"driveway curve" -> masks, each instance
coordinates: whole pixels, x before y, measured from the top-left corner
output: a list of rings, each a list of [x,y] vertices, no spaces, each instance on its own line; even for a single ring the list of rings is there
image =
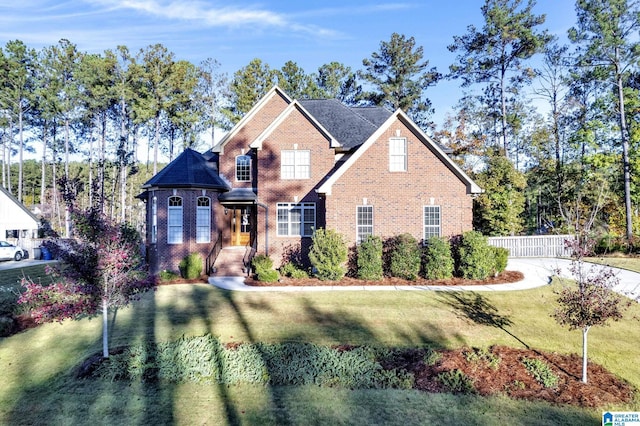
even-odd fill
[[[265,292],[274,291],[386,291],[392,290],[419,291],[505,291],[524,290],[549,285],[553,276],[557,275],[564,278],[573,278],[569,270],[571,263],[569,259],[551,258],[513,258],[508,261],[507,270],[523,272],[524,277],[521,281],[514,283],[492,285],[456,286],[403,286],[302,286],[298,287],[286,286],[276,286],[262,287],[248,286],[244,284],[244,277],[210,277],[209,283],[219,288],[234,291]],[[614,290],[636,300],[640,300],[640,274],[638,273],[617,268],[612,268],[619,280],[619,284],[615,286]],[[601,267],[599,264],[593,267]]]

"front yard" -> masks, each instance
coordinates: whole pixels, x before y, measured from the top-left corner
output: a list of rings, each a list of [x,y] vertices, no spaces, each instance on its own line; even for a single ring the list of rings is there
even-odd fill
[[[0,388],[0,424],[56,423],[61,424],[129,423],[180,424],[369,424],[373,423],[396,424],[576,424],[599,423],[602,409],[640,410],[639,401],[623,407],[610,406],[591,409],[509,399],[504,396],[484,397],[473,395],[430,394],[414,390],[319,388],[315,386],[221,385],[214,383],[178,383],[138,381],[111,381],[74,378],[78,365],[100,349],[100,320],[88,320],[48,324],[0,340],[0,368],[3,384]],[[163,286],[126,309],[118,311],[111,339],[113,348],[126,345],[173,341],[182,337],[210,334],[226,344],[265,342],[308,342],[320,345],[367,345],[385,347],[428,347],[433,349],[484,348],[499,345],[522,349],[526,345],[539,350],[564,354],[581,353],[581,334],[559,327],[550,316],[555,297],[552,286],[519,292],[500,292],[481,295],[485,308],[508,322],[490,323],[474,320],[462,303],[455,303],[443,293],[415,291],[368,292],[364,291],[269,293],[231,293],[204,284]],[[640,388],[640,365],[634,361],[640,358],[640,328],[632,316],[640,316],[640,309],[636,303],[622,321],[590,332],[590,359],[627,381],[636,388]]]

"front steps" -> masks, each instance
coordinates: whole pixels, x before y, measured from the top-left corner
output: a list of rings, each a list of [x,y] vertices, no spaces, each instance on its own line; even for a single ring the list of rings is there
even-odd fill
[[[241,246],[239,247],[226,247],[221,250],[213,266],[214,266],[215,272],[210,275],[220,277],[225,276],[229,276],[233,277],[238,276],[245,276],[247,275],[244,269],[243,259],[246,252],[246,247]]]

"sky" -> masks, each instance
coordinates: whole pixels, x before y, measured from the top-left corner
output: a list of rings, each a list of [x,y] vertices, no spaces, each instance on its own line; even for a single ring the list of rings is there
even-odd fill
[[[47,0],[0,0],[0,46],[17,39],[36,49],[55,44],[65,37],[84,52],[97,54],[124,44],[132,53],[159,42],[175,54],[176,59],[187,60],[197,65],[208,58],[216,59],[229,76],[257,57],[272,68],[281,68],[286,61],[292,60],[308,73],[316,72],[321,65],[334,61],[341,62],[354,70],[362,69],[362,60],[378,50],[382,41],[388,41],[394,32],[415,38],[416,45],[424,47],[424,58],[441,73],[446,73],[456,54],[447,51],[455,35],[464,35],[471,24],[482,27],[481,0],[409,0],[405,1],[375,0],[243,0],[235,1],[99,0],[59,1]],[[565,40],[567,31],[575,22],[574,2],[570,0],[538,0],[533,12],[548,16],[543,28]],[[434,122],[439,126],[463,93],[458,81],[444,81],[425,92],[435,108]]]

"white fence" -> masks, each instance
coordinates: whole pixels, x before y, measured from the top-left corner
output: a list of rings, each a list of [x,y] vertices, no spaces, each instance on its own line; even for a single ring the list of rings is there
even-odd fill
[[[565,246],[566,239],[574,239],[574,235],[545,235],[543,236],[524,236],[502,237],[488,237],[489,244],[498,247],[503,247],[509,249],[510,257],[570,257],[571,253]]]

